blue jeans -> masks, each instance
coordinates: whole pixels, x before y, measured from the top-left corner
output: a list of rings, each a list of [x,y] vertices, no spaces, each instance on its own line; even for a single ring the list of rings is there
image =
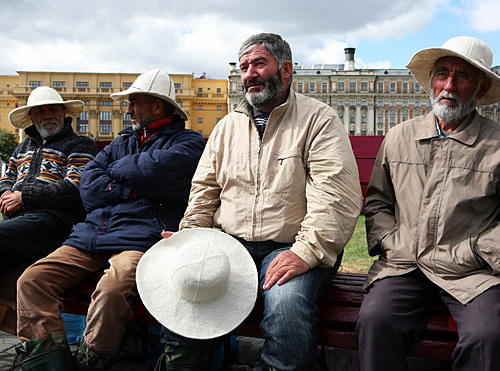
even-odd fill
[[[340,263],[340,256],[334,268],[323,268],[317,267],[301,275],[294,277],[281,286],[275,285],[269,290],[261,291],[264,298],[264,318],[261,325],[265,340],[261,357],[264,362],[280,370],[296,370],[314,366],[316,362],[318,345],[316,327],[318,320],[319,311],[316,303],[330,283]],[[263,242],[248,242],[239,240],[244,244],[256,263],[259,273],[259,287],[263,286],[268,267],[274,258],[284,251],[290,249],[291,245]]]
[[[316,362],[318,346],[316,328],[319,312],[316,302],[329,285],[340,264],[341,257],[340,255],[334,268],[323,268],[317,267],[301,275],[294,277],[281,286],[275,285],[269,290],[261,291],[264,298],[264,318],[261,324],[265,341],[261,357],[264,362],[280,370],[293,370],[314,367]],[[284,244],[271,241],[257,242],[248,242],[240,238],[237,238],[247,249],[255,261],[259,274],[259,288],[263,286],[267,269],[272,260],[281,252],[290,249],[291,244]],[[162,328],[161,337],[163,342],[176,346],[186,347],[195,346],[200,340],[187,339]]]

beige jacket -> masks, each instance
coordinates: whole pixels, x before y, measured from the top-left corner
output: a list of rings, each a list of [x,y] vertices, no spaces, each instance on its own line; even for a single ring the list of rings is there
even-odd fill
[[[271,240],[284,243],[293,243],[292,250],[312,267],[319,265],[332,266],[351,236],[362,207],[362,199],[356,163],[348,137],[335,111],[325,104],[291,91],[286,102],[272,111],[262,141],[252,119],[251,108],[246,101],[219,122],[211,135],[194,176],[188,207],[179,228],[210,227],[220,227],[226,232],[249,241],[262,241]]]
[[[462,303],[466,303],[490,287],[500,283],[500,276],[496,275],[500,268],[500,166],[500,125],[474,112],[462,122],[458,128],[445,139],[439,139],[436,127],[436,119],[433,113],[408,121],[390,130],[381,147],[373,171],[368,190],[365,210],[368,238],[368,247],[371,255],[380,254],[380,259],[374,263],[369,272],[366,286],[383,277],[398,275],[420,268],[427,277]]]

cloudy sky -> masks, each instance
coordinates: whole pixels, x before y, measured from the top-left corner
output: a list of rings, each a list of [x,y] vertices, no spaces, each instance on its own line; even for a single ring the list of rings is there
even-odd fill
[[[493,65],[500,65],[500,13],[497,0],[250,0],[244,1],[208,0],[0,0],[0,75],[11,75],[18,71],[127,72],[143,72],[152,68],[161,68],[170,73],[193,73],[197,78],[205,71],[210,78],[227,79],[228,62],[237,62],[237,51],[242,41],[252,34],[263,32],[279,33],[291,44],[295,63],[309,67],[313,64],[344,63],[344,47],[351,46],[356,48],[357,68],[403,68],[415,52],[422,48],[439,46],[449,38],[460,35],[468,35],[480,38],[492,48],[494,55]]]

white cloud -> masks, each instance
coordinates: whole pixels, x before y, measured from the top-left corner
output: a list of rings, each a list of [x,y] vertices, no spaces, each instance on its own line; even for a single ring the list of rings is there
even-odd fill
[[[469,21],[474,28],[480,32],[492,32],[499,31],[500,29],[499,12],[498,14],[499,5],[497,0],[473,0],[475,1],[468,1],[467,12],[465,13],[468,17]]]

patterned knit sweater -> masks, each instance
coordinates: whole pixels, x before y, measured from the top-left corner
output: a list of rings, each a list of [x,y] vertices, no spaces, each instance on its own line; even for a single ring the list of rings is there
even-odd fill
[[[97,152],[96,146],[93,140],[84,136],[79,136],[73,132],[71,125],[71,118],[65,118],[65,129],[58,135],[48,139],[44,144],[34,124],[26,129],[27,137],[22,141],[11,156],[5,176],[0,178],[0,195],[7,190],[16,191],[21,191],[23,210],[11,217],[3,217],[7,219],[34,212],[50,212],[60,219],[62,223],[70,227],[76,223],[84,219],[85,215],[79,192],[80,178],[86,164],[94,158]]]

